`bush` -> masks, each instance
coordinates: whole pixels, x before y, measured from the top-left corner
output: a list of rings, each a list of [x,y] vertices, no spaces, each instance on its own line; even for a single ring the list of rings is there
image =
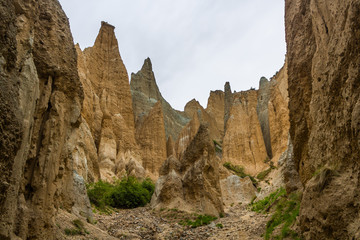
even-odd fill
[[[276,200],[280,197],[286,196],[286,191],[283,187],[280,188],[266,197],[262,200],[255,202],[252,201],[250,205],[251,205],[251,210],[257,212],[264,212],[268,210]]]
[[[198,215],[195,221],[188,220],[186,221],[181,221],[179,224],[187,226],[192,226],[190,227],[195,228],[201,226],[211,224],[209,223],[217,219],[218,218],[213,216],[207,215]]]
[[[244,177],[249,176],[251,180],[255,185],[257,183],[256,179],[252,176],[245,173],[244,168],[242,166],[234,165],[229,162],[226,162],[222,165],[226,168],[231,171],[232,171],[238,176],[242,178],[246,178]]]
[[[258,180],[259,179],[261,181],[265,179],[267,175],[271,172],[272,168],[271,167],[269,168],[268,169],[261,172],[256,176]]]
[[[113,191],[114,187],[115,186],[107,182],[104,182],[100,180],[100,181],[96,183],[90,184],[87,187],[87,191],[90,202],[98,208],[98,209],[103,210],[105,209],[106,205],[110,205],[106,202],[108,200],[109,194]]]
[[[116,208],[135,208],[141,206],[145,206],[151,199],[152,193],[153,195],[154,186],[150,184],[148,180],[144,180],[141,184],[137,179],[133,177],[130,177],[123,179],[118,183],[117,183],[113,190],[109,196],[109,205]]]
[[[107,205],[116,208],[135,208],[141,206],[145,206],[150,200],[155,188],[155,186],[150,179],[146,179],[140,182],[134,177],[127,177],[112,184],[100,181],[96,183],[88,185],[88,195],[91,203],[95,205],[99,210],[105,210]]]
[[[293,239],[299,239],[298,234],[290,228],[296,220],[296,218],[299,214],[300,204],[300,198],[298,194],[294,193],[289,196],[285,198],[280,199],[280,200],[276,206],[276,210],[267,224],[266,227],[265,239],[283,239],[289,237]],[[279,235],[274,236],[273,231],[279,226],[281,226],[281,230]]]
[[[298,193],[293,193],[287,196],[285,189],[281,188],[276,191],[272,193],[264,199],[251,204],[251,210],[258,212],[265,212],[269,211],[272,206],[277,207],[266,226],[266,230],[265,237],[266,240],[271,239],[283,239],[289,237],[293,239],[299,239],[297,233],[290,229],[294,223],[299,213],[300,203],[300,197]],[[274,235],[274,230],[279,227],[281,227],[280,231],[275,231],[280,233],[278,235]]]

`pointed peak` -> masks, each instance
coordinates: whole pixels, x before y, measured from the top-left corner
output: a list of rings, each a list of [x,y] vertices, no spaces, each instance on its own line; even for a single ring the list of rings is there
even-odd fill
[[[114,32],[115,27],[111,25],[106,22],[103,21],[102,20],[100,29],[94,44],[94,47],[105,49],[112,49],[113,46],[116,46],[117,50],[115,51],[118,51],[118,45],[117,40],[115,34],[115,30]],[[111,44],[111,48],[110,46]]]
[[[227,91],[231,92],[231,87],[229,82],[226,82],[224,86],[224,92],[228,92]]]
[[[114,30],[116,28],[114,26],[104,21],[101,21],[101,28],[106,28],[106,27],[110,28]]]
[[[144,63],[141,70],[147,70],[152,71],[152,65],[151,60],[149,57],[145,59],[144,62]]]

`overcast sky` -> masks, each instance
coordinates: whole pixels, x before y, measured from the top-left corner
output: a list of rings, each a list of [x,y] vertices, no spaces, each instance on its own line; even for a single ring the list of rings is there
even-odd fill
[[[285,57],[284,6],[284,0],[149,0],[59,0],[69,19],[75,43],[79,43],[82,49],[93,45],[103,20],[115,26],[115,31],[119,44],[120,52],[130,77],[132,72],[137,72],[141,67],[145,58],[150,57],[158,85],[163,96],[175,109],[182,110],[187,102],[195,98],[206,108],[208,96],[211,90],[223,89],[225,82],[229,81],[233,91],[247,90],[251,87],[258,88],[258,83],[261,76],[269,78],[282,67]]]

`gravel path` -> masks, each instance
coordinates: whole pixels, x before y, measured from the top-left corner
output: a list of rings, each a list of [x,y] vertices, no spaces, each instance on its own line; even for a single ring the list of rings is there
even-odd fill
[[[121,210],[110,215],[96,215],[97,224],[101,229],[105,230],[111,235],[119,239],[181,239],[185,240],[200,239],[209,239],[213,240],[222,239],[250,239],[252,240],[263,239],[261,236],[264,232],[267,220],[267,216],[250,211],[245,206],[237,205],[230,208],[226,211],[225,217],[217,219],[208,225],[195,228],[192,228],[178,224],[181,220],[192,216],[174,209],[159,211],[155,211],[148,207],[139,208],[127,210]],[[219,224],[222,224],[223,228],[220,228]]]

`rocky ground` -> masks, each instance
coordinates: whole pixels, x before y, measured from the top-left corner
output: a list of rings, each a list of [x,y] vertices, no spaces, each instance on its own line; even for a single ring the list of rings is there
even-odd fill
[[[99,214],[95,216],[97,226],[106,231],[112,236],[119,239],[188,239],[244,239],[264,239],[260,236],[263,234],[268,218],[266,215],[259,214],[248,210],[246,206],[236,205],[226,210],[225,216],[214,221],[208,225],[195,228],[178,224],[181,220],[194,216],[181,212],[176,209],[162,209],[162,211],[155,211],[148,207],[125,210],[120,210],[109,215]]]

